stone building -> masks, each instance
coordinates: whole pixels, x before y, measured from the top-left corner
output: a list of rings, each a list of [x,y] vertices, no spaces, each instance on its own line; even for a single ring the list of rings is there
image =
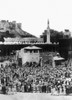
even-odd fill
[[[16,29],[21,28],[21,23],[16,23],[16,21],[9,22],[8,20],[1,20],[0,23],[0,32],[4,32],[9,31],[12,29]]]
[[[39,51],[41,48],[34,46],[29,46],[27,47],[20,49],[22,50],[17,51],[16,56],[17,60],[18,59],[20,58],[22,62],[22,65],[26,63],[27,62],[34,62],[39,63],[40,59],[40,52]]]

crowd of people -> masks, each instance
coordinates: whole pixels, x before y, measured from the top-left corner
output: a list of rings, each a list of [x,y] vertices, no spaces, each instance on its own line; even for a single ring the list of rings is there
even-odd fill
[[[50,64],[43,64],[43,66],[37,65],[34,63],[35,64],[30,64],[30,66],[27,62],[24,66],[19,66],[19,65],[12,61],[11,63],[5,65],[1,64],[0,69],[0,93],[5,94],[13,94],[18,92],[29,93],[50,93],[52,95],[68,95],[72,93],[72,67],[70,63],[70,66],[65,66],[67,65],[67,61],[64,61],[62,65],[59,65],[53,68],[54,67]]]

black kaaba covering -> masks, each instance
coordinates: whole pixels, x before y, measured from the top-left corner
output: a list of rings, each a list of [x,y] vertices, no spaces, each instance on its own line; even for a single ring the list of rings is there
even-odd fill
[[[59,51],[61,56],[67,59],[68,59],[68,56],[69,58],[72,54],[72,38],[68,38],[70,39],[60,39],[59,42]]]

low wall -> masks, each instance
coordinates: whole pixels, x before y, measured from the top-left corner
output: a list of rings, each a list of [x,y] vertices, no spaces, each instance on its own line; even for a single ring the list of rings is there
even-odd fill
[[[44,93],[18,93],[14,95],[6,95],[0,94],[0,99],[3,100],[72,100],[72,96],[50,96],[50,94]]]

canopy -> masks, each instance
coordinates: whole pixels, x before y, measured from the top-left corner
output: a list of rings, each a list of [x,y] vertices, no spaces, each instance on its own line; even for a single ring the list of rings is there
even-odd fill
[[[32,50],[37,49],[35,50],[40,49],[42,48],[34,46],[33,46],[29,46],[24,48],[25,49]]]
[[[64,60],[64,58],[56,56],[52,58],[55,60]]]

